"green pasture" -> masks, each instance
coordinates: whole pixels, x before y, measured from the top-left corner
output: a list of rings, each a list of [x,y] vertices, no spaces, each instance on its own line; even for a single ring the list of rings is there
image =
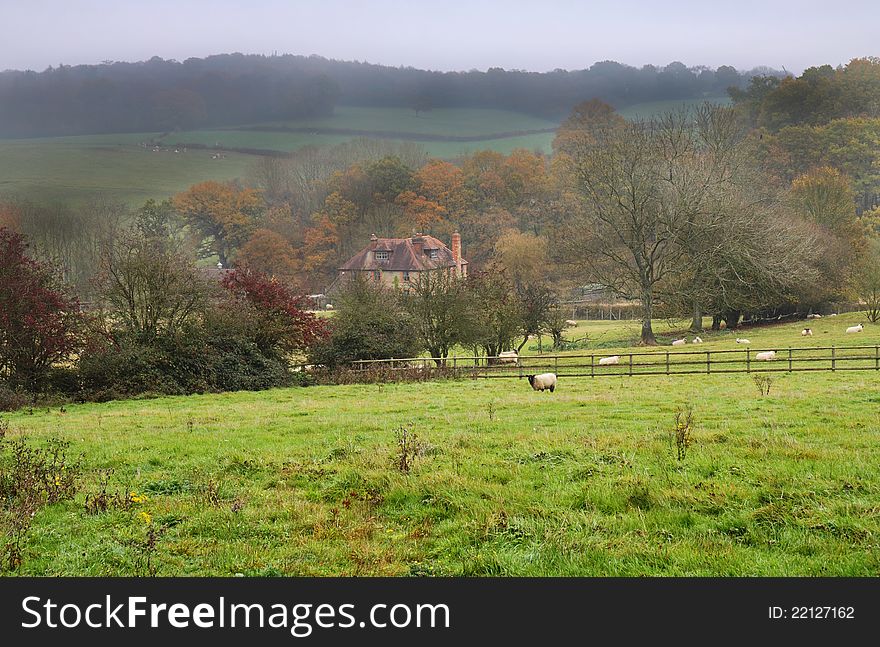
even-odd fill
[[[84,456],[77,498],[40,509],[26,540],[19,575],[138,575],[244,575],[757,576],[833,575],[876,576],[880,573],[880,384],[876,372],[774,374],[770,395],[762,395],[746,374],[561,379],[555,394],[532,392],[525,380],[509,379],[313,387],[74,405],[7,414],[7,442],[23,436],[36,446],[54,436],[70,441],[70,453]],[[854,336],[842,331],[860,318],[858,313],[811,321],[814,337],[800,339],[801,322],[745,330],[754,347],[804,343],[849,345],[880,343],[880,325]],[[581,322],[572,334],[603,340],[602,352],[629,352],[636,324]],[[98,492],[101,471],[111,470],[108,492],[135,493],[136,502],[92,515],[83,504]],[[415,435],[410,472],[400,471],[399,429]],[[689,407],[694,415],[688,442],[675,443],[675,416]],[[734,332],[704,334],[706,347],[732,347]],[[661,336],[678,336],[675,322],[656,322]]]

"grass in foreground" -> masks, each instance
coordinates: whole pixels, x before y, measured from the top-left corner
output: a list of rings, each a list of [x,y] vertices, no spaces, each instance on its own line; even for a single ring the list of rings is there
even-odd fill
[[[84,482],[77,500],[53,505],[37,513],[18,575],[143,575],[147,556],[158,575],[793,575],[880,575],[880,396],[876,372],[774,375],[770,395],[760,395],[749,375],[562,379],[556,394],[532,392],[523,379],[308,388],[80,405],[9,416],[10,436],[26,435],[33,442],[59,435],[84,454]],[[148,497],[130,508],[89,515],[83,510],[84,494],[97,492],[100,470],[113,469],[110,487]],[[683,461],[674,440],[675,413],[690,405],[695,421]],[[418,435],[410,472],[400,471],[396,431],[403,426]],[[832,317],[828,337],[847,342],[839,328],[858,316]],[[783,339],[801,324],[762,329]],[[162,529],[153,549],[146,540],[149,529]],[[876,327],[869,327],[860,343],[877,338]]]

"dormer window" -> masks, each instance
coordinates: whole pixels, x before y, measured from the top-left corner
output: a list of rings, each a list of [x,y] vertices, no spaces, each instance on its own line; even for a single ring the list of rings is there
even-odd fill
[[[384,250],[375,251],[375,259],[378,261],[384,261],[390,259],[390,251]]]
[[[437,258],[438,252],[438,250],[434,249],[429,249],[425,250],[428,257],[433,260]]]

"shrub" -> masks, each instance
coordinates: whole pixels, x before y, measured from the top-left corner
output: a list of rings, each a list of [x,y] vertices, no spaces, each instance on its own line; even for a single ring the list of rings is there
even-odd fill
[[[80,310],[78,301],[66,294],[53,268],[30,258],[27,253],[27,246],[22,236],[8,229],[0,227],[0,377],[4,376],[11,387],[35,391],[43,388],[48,371],[53,364],[71,356],[79,346]]]
[[[14,411],[25,406],[29,402],[29,397],[24,393],[20,391],[12,389],[0,383],[0,412],[7,411]]]

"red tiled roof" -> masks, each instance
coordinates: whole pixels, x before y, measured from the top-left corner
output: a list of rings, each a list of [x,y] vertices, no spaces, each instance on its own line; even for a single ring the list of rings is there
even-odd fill
[[[378,269],[388,271],[423,271],[457,266],[451,251],[443,242],[429,235],[421,235],[408,238],[378,238],[357,253],[338,270],[343,271],[369,271]],[[388,260],[376,260],[375,251],[390,251]],[[435,258],[430,258],[427,250],[436,250]],[[466,265],[468,261],[462,260],[462,264]]]

